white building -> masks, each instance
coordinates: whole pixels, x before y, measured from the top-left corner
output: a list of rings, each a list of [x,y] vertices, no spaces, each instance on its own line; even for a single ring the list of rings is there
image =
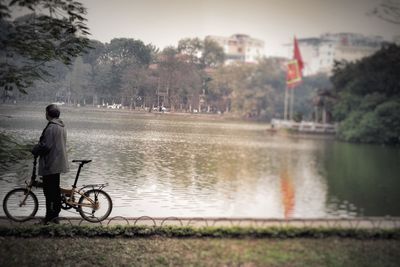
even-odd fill
[[[223,49],[226,57],[225,64],[230,64],[235,62],[256,63],[258,59],[264,56],[264,41],[256,39],[244,34],[236,34],[229,37],[217,36],[206,36],[206,39],[212,40],[218,43]]]
[[[372,54],[381,48],[384,43],[383,37],[377,36],[365,36],[360,34],[348,33],[338,33],[336,34],[324,34],[317,38],[302,38],[298,40],[300,50],[304,63],[304,69],[303,71],[304,75],[311,75],[321,73],[331,74],[334,65],[334,61],[338,61],[345,60],[350,62],[355,61]],[[293,44],[289,45],[290,53],[293,54]]]

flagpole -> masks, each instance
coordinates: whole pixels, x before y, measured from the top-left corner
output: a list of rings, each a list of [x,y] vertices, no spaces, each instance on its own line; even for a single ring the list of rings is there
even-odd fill
[[[287,120],[288,107],[287,106],[288,102],[287,104],[288,100],[288,88],[287,85],[285,89],[284,104],[284,118],[282,119]]]
[[[292,90],[294,89],[290,90],[290,109],[289,116],[289,120],[293,120],[293,110],[294,94],[294,90]]]
[[[304,65],[304,63],[301,57],[300,51],[296,37],[294,37],[294,47],[293,60],[289,61],[287,65],[288,69],[287,72],[286,83],[284,105],[285,103],[284,112],[284,120],[293,120],[293,114],[294,92],[294,88],[301,82],[302,78],[302,72]],[[289,88],[291,90],[288,92]],[[289,103],[289,108],[288,106]],[[289,110],[289,115],[288,113]]]

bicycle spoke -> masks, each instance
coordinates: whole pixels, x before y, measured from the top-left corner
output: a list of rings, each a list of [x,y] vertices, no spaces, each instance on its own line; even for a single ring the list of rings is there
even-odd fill
[[[7,217],[13,220],[18,221],[24,221],[29,219],[35,215],[37,211],[38,207],[38,202],[36,196],[32,192],[28,192],[24,189],[20,188],[21,189],[16,189],[9,192],[6,196],[3,203],[3,207]]]
[[[84,219],[92,222],[96,222],[101,221],[107,218],[111,212],[112,208],[112,202],[110,198],[104,191],[98,189],[94,189],[86,192],[80,199],[78,204],[79,208],[78,209],[81,215]]]

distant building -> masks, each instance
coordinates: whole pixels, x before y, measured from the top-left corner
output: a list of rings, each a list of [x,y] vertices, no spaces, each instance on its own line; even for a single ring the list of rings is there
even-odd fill
[[[343,60],[350,61],[354,61],[369,56],[379,50],[385,42],[381,36],[365,36],[360,34],[348,33],[338,33],[336,34],[324,34],[317,38],[304,38],[298,39],[299,46],[305,66],[304,69],[304,75],[311,75],[321,73],[331,74],[334,65],[334,61],[339,61]],[[293,51],[293,45],[287,45],[290,47],[290,51]]]
[[[236,34],[229,37],[217,36],[206,36],[206,39],[212,40],[216,42],[224,49],[225,56],[225,64],[230,64],[235,62],[256,63],[258,59],[264,56],[264,41],[258,39],[252,38],[248,35],[242,34]]]

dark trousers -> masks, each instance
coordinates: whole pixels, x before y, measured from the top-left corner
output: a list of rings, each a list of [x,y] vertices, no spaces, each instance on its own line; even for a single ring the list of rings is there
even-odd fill
[[[60,181],[60,174],[58,173],[59,174],[55,174],[44,176],[43,177],[43,190],[46,201],[46,214],[45,219],[46,221],[50,221],[55,218],[58,217],[61,210],[61,204]]]

